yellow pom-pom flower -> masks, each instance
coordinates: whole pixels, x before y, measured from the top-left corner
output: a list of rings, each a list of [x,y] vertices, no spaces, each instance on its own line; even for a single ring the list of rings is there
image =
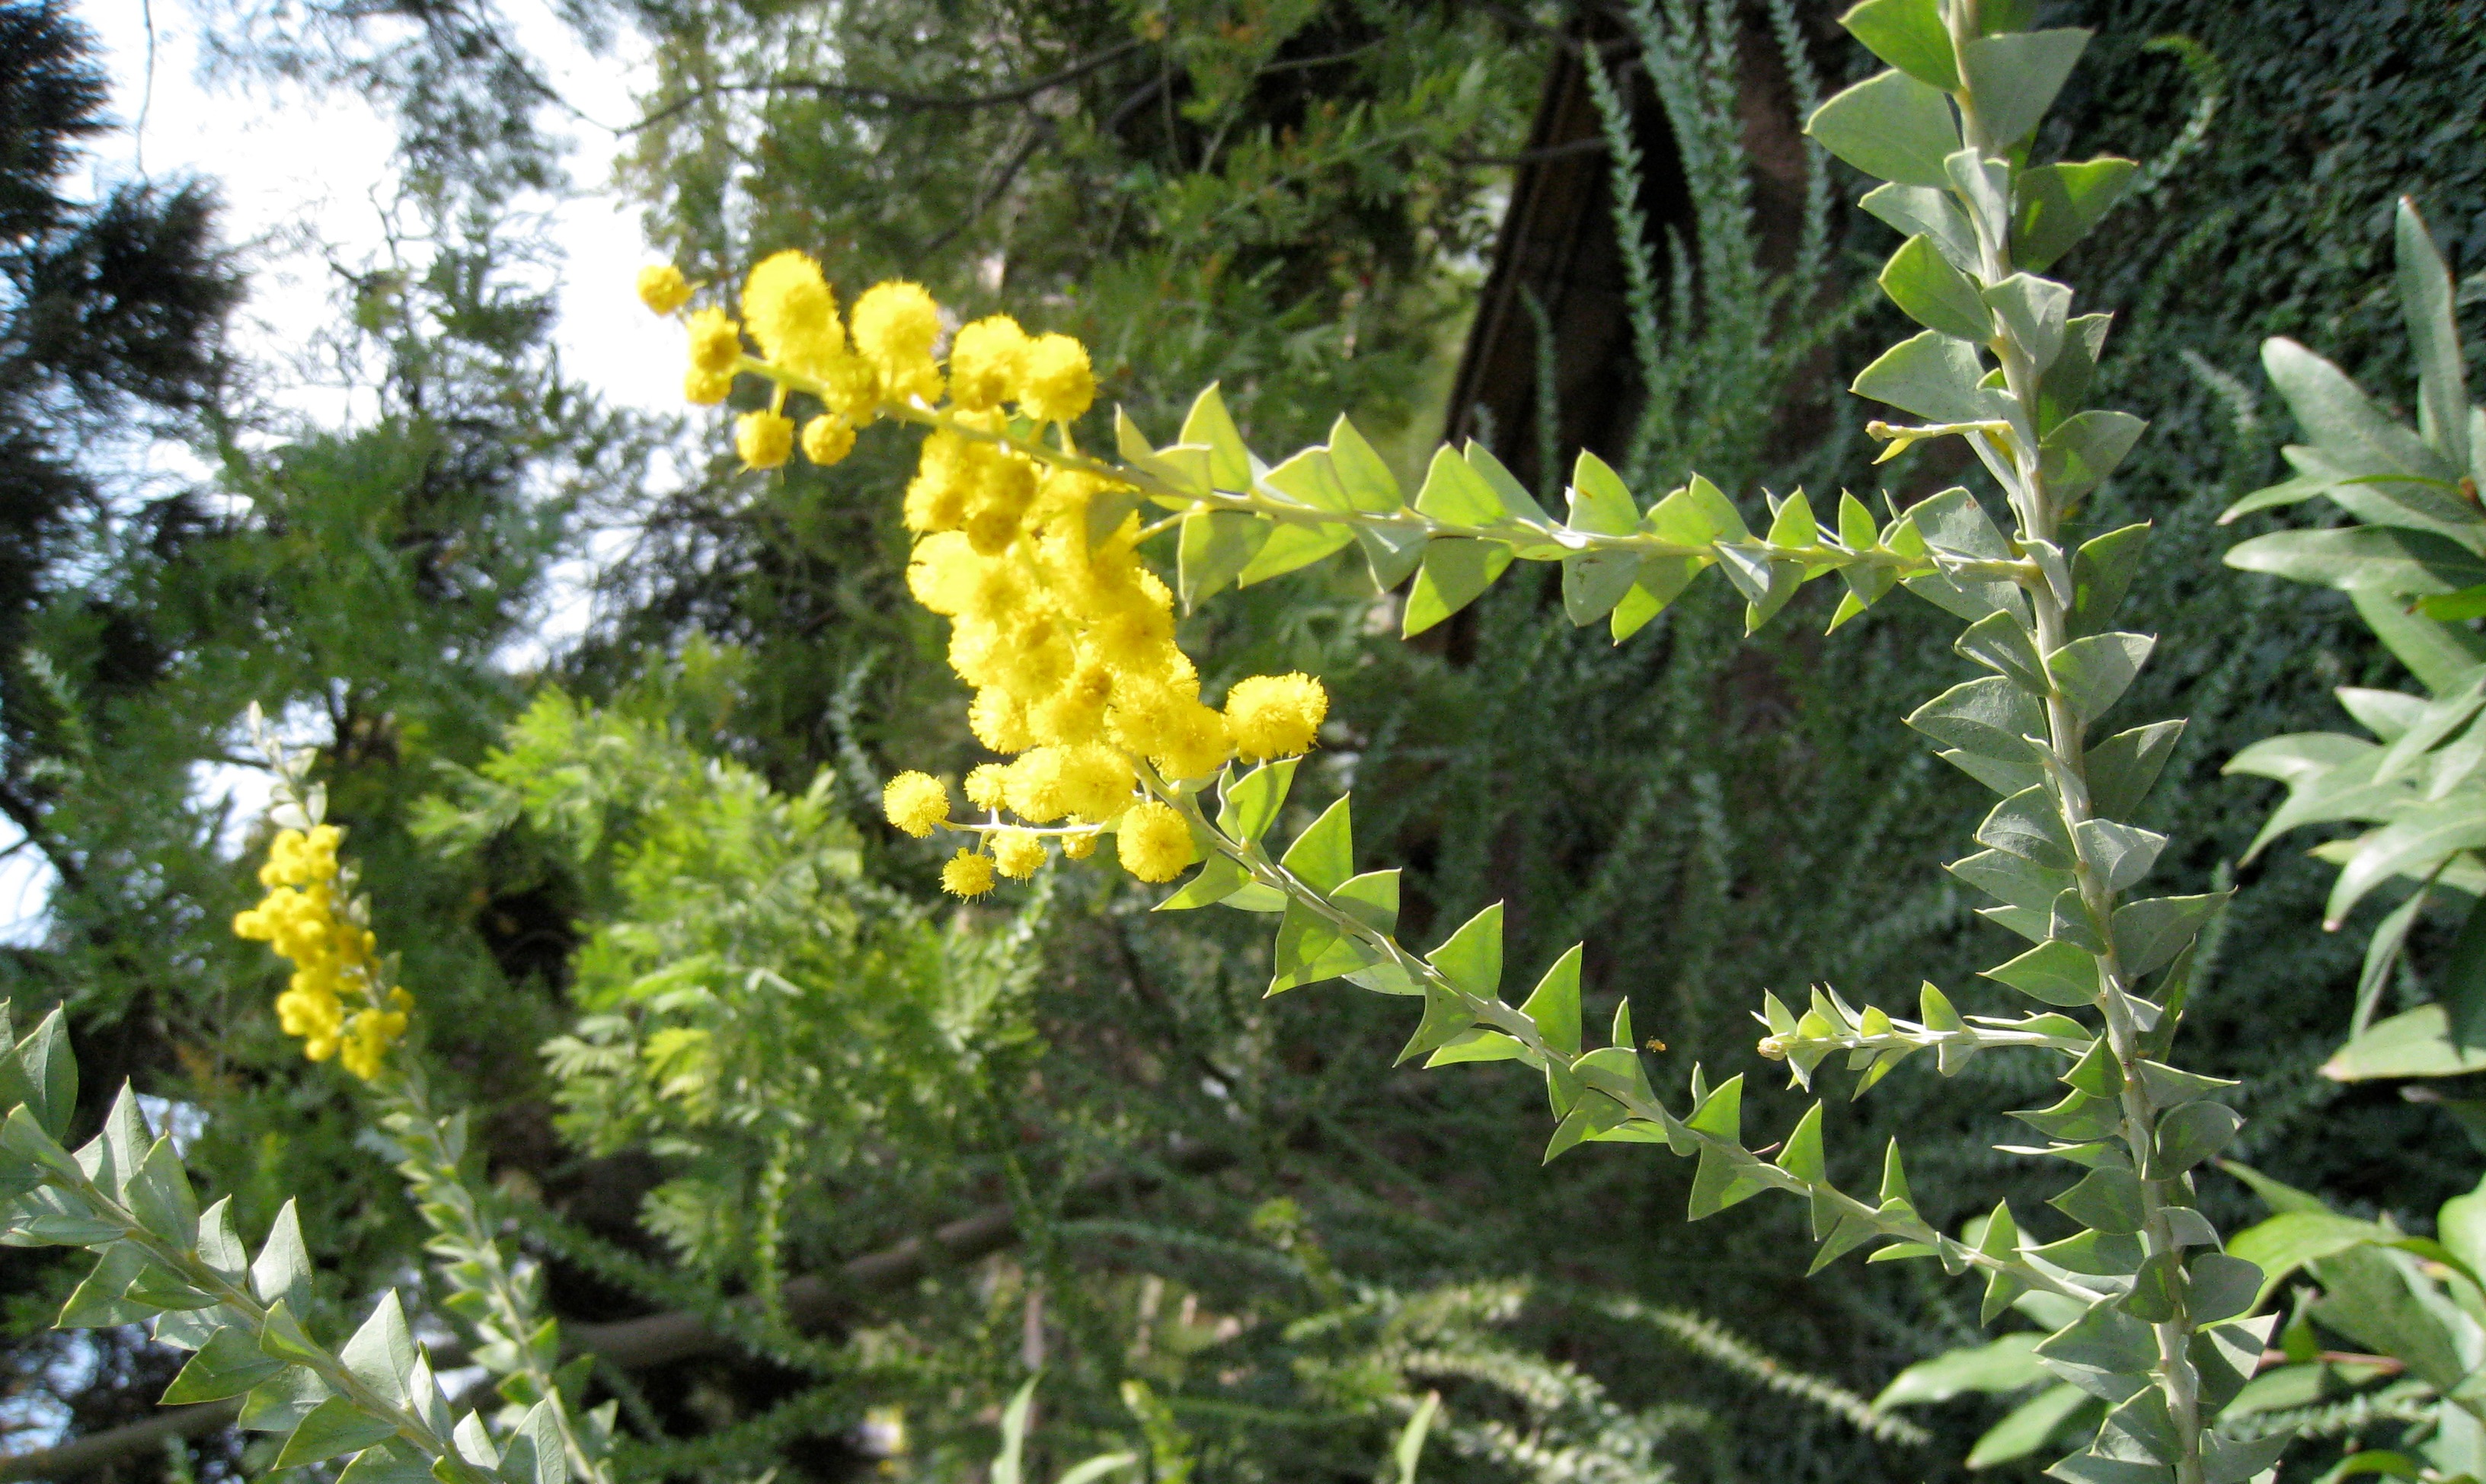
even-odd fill
[[[730,371],[711,371],[693,367],[685,372],[684,393],[686,400],[699,405],[715,405],[725,400],[732,391],[734,376]]]
[[[1225,715],[1236,747],[1247,756],[1262,759],[1299,756],[1312,747],[1328,706],[1327,693],[1318,681],[1299,673],[1281,675],[1250,677],[1237,682],[1229,693]]]
[[[387,1050],[404,1035],[412,1000],[401,988],[381,990],[375,934],[341,913],[336,885],[342,876],[336,853],[343,836],[335,826],[320,824],[306,832],[288,828],[275,837],[258,877],[269,893],[257,906],[236,915],[232,925],[238,938],[267,943],[294,968],[274,1005],[282,1031],[303,1040],[305,1056],[316,1062],[337,1058],[356,1076],[369,1081],[383,1072]]]
[[[789,457],[794,444],[795,428],[791,419],[773,412],[758,411],[741,415],[736,421],[736,448],[746,470],[761,470],[781,467]]]
[[[912,282],[893,281],[872,286],[858,298],[851,316],[851,333],[856,349],[875,368],[886,390],[895,398],[916,396],[928,402],[939,398],[942,382],[930,351],[941,331],[938,306],[926,290]]]
[[[1122,817],[1119,832],[1118,852],[1122,866],[1141,881],[1155,883],[1171,881],[1193,861],[1193,842],[1188,824],[1176,811],[1162,802],[1151,801],[1132,807]]]
[[[994,862],[1002,875],[1014,879],[1027,879],[1042,866],[1046,858],[1045,848],[1040,838],[1026,830],[1010,829],[995,832],[990,840]]]
[[[915,838],[926,838],[947,819],[950,805],[946,787],[940,781],[920,771],[907,771],[895,776],[884,787],[883,808],[891,825]]]
[[[742,350],[739,329],[734,320],[713,307],[696,311],[687,321],[689,361],[695,370],[712,373],[731,373],[736,366]]]
[[[1094,831],[1062,836],[1062,845],[1064,856],[1068,859],[1082,861],[1089,859],[1095,851],[1099,837]]]
[[[943,889],[955,895],[972,898],[989,893],[994,887],[994,861],[990,858],[962,848],[943,867],[941,881]]]
[[[855,429],[843,417],[831,413],[814,417],[803,426],[800,445],[806,458],[815,466],[826,467],[840,462],[851,452],[855,442]]]
[[[817,374],[844,352],[844,331],[838,318],[836,299],[815,260],[798,251],[781,251],[763,260],[748,274],[742,298],[743,318],[751,334],[772,361],[808,374]]]
[[[1071,422],[1083,416],[1094,399],[1095,388],[1089,353],[1077,340],[1062,334],[1047,334],[1032,342],[1025,350],[1017,400],[1022,410],[1037,423]]]
[[[964,781],[963,789],[971,803],[981,809],[996,810],[1005,807],[1008,778],[1008,768],[1000,764],[986,763],[972,769]]]
[[[950,393],[953,403],[970,411],[986,411],[1010,398],[1020,384],[1023,359],[1031,342],[1014,319],[999,314],[971,323],[958,330],[950,353]]]
[[[659,316],[671,316],[691,298],[692,289],[679,269],[671,263],[646,265],[638,273],[636,283],[637,296],[649,311]]]

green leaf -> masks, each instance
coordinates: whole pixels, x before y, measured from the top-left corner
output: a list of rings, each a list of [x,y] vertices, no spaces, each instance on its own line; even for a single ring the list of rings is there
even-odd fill
[[[1395,933],[1399,908],[1399,872],[1397,868],[1354,875],[1330,893],[1332,904],[1384,936]]]
[[[1709,563],[1707,559],[1689,557],[1652,557],[1643,562],[1633,585],[1611,615],[1611,632],[1616,644],[1627,639],[1653,618],[1677,597]]]
[[[1878,1196],[1879,1200],[1887,1207],[1894,1202],[1904,1206],[1912,1203],[1912,1196],[1906,1178],[1899,1145],[1895,1138],[1888,1141]]]
[[[1470,470],[1488,486],[1497,502],[1508,512],[1508,517],[1537,528],[1550,530],[1558,525],[1500,460],[1481,442],[1472,439],[1463,448],[1462,456]]]
[[[2444,695],[2486,658],[2486,638],[2462,625],[2447,623],[2408,610],[2406,604],[2375,590],[2351,591],[2350,597],[2360,616],[2380,641],[2431,692]]]
[[[1927,330],[1891,348],[1864,369],[1852,382],[1851,391],[1861,398],[1885,403],[1935,423],[1965,423],[1998,420],[2005,416],[2009,405],[2005,395],[1983,388],[1984,369],[1974,346],[1953,337]]]
[[[2189,1305],[2191,1316],[2196,1325],[2211,1324],[2246,1313],[2258,1303],[2263,1275],[2259,1267],[2248,1260],[2220,1252],[2201,1252],[2193,1256],[2190,1263]],[[2197,1104],[2192,1107],[2209,1107],[2217,1105]]]
[[[551,1400],[538,1402],[522,1416],[505,1444],[501,1468],[502,1476],[512,1484],[565,1484],[566,1473],[565,1451]]]
[[[1642,512],[1618,475],[1595,453],[1584,450],[1578,454],[1568,494],[1570,527],[1578,531],[1617,536],[1634,533],[1638,528]]]
[[[2010,793],[2043,784],[2043,772],[2024,738],[2046,735],[2046,712],[2027,690],[1998,675],[1955,685],[1908,714],[1907,724],[1946,748],[1998,764],[2007,778],[2019,778],[2021,784]],[[1944,757],[1987,782],[1990,771],[1979,771],[1944,753]],[[1988,614],[2007,621],[2009,614]]]
[[[253,1333],[236,1326],[219,1329],[188,1360],[159,1399],[166,1406],[216,1401],[244,1393],[285,1369],[287,1362],[263,1355]]]
[[[2312,1262],[2371,1243],[2387,1242],[2392,1234],[2377,1224],[2323,1211],[2286,1211],[2235,1234],[2226,1245],[2229,1255],[2255,1265],[2262,1275],[2259,1291],[2264,1298],[2291,1274]]]
[[[1314,509],[1344,514],[1354,509],[1337,478],[1330,451],[1321,447],[1305,448],[1266,473],[1259,481],[1266,487]]]
[[[148,1230],[185,1249],[196,1245],[199,1232],[199,1206],[178,1153],[169,1138],[156,1140],[127,1184],[126,1194],[132,1213]]]
[[[2234,1440],[2215,1432],[2206,1433],[2203,1440],[2203,1484],[2245,1484],[2269,1470],[2296,1440],[2290,1431],[2283,1429],[2276,1433],[2247,1440]]]
[[[1994,671],[2032,697],[2042,697],[2051,690],[2043,664],[2030,638],[2011,616],[1998,611],[1969,626],[1954,644],[1954,651]]]
[[[260,1332],[260,1342],[262,1352],[272,1357],[296,1363],[306,1363],[325,1360],[325,1353],[310,1337],[297,1317],[292,1313],[287,1301],[280,1298],[269,1305]]]
[[[2242,1126],[2242,1116],[2224,1104],[2204,1099],[2187,1103],[2162,1115],[2158,1121],[2154,1148],[2146,1171],[2151,1179],[2170,1179],[2218,1155]]]
[[[2021,171],[2016,181],[2012,250],[2013,265],[2031,272],[2045,272],[2102,220],[2125,194],[2138,168],[2132,160],[2104,156],[2085,162],[2045,165]]]
[[[1959,65],[1982,127],[1998,151],[2010,149],[2034,131],[2086,45],[2090,33],[2078,28],[1986,36],[1960,48]]]
[[[1584,946],[1575,944],[1551,965],[1520,1010],[1536,1026],[1538,1034],[1552,1051],[1573,1059],[1580,1056],[1582,1033],[1579,980]]]
[[[2000,801],[1978,828],[1975,837],[1978,842],[2021,857],[2047,868],[2069,870],[2073,861],[2072,844],[2054,801],[2042,785],[2030,788]]]
[[[1819,1185],[1828,1179],[1821,1129],[1823,1104],[1816,1102],[1808,1111],[1788,1138],[1777,1163],[1781,1168],[1809,1185]]]
[[[1947,189],[1885,183],[1863,197],[1859,206],[1904,236],[1926,235],[1951,265],[1965,273],[1976,270],[1980,260],[1974,227]]]
[[[1422,988],[1424,1002],[1423,1013],[1418,1029],[1395,1059],[1393,1064],[1399,1064],[1446,1046],[1475,1027],[1475,1015],[1460,997],[1428,980]],[[1618,1122],[1621,1111],[1608,1103]]]
[[[238,1421],[243,1428],[254,1431],[290,1432],[330,1394],[327,1386],[308,1367],[290,1365],[247,1393]]]
[[[1453,1064],[1527,1059],[1528,1049],[1522,1042],[1500,1032],[1481,1030],[1472,1030],[1463,1033],[1431,1054],[1424,1062],[1425,1069]]]
[[[2396,286],[2419,375],[2420,435],[2456,469],[2466,469],[2472,459],[2468,438],[2469,403],[2449,275],[2414,203],[2403,196],[2395,212]]]
[[[2153,1458],[2158,1466],[2147,1476],[2148,1484],[2175,1484],[2170,1466],[2184,1450],[2162,1390],[2149,1386],[2110,1411],[2100,1439],[2089,1454],[2063,1461],[2056,1474],[2076,1484],[2143,1484],[2143,1476],[2136,1471],[2140,1457]]]
[[[1608,616],[1631,590],[1641,573],[1644,559],[1628,551],[1598,551],[1564,557],[1561,562],[1561,591],[1566,615],[1576,626],[1585,626]]]
[[[2486,581],[2486,560],[2434,533],[2389,527],[2362,525],[2343,528],[2281,531],[2249,539],[2229,549],[2223,560],[2230,566],[2329,587],[2354,593],[2365,591],[2401,598],[2455,591]]]
[[[1771,1188],[1757,1172],[1761,1163],[1747,1156],[1741,1159],[1713,1145],[1704,1145],[1699,1154],[1688,1205],[1688,1220],[1699,1221],[1759,1194]]]
[[[1994,330],[1992,316],[1975,284],[1945,258],[1928,235],[1914,235],[1895,252],[1880,273],[1879,282],[1886,294],[1903,312],[1925,328],[1965,341],[1981,343],[1991,338]]]
[[[1342,414],[1332,426],[1328,448],[1333,473],[1353,509],[1375,513],[1394,511],[1404,508],[1404,500],[1395,478],[1387,463]]]
[[[2029,358],[2036,370],[2042,372],[2061,352],[2073,292],[2068,286],[2023,272],[2014,274],[1981,290],[1999,324]]]
[[[2065,1007],[2087,1007],[2095,1004],[2100,990],[2095,957],[2068,943],[2055,941],[2041,944],[2000,967],[1982,972],[1982,977],[1992,978],[2046,1003]]]
[[[2451,1039],[2445,1007],[2440,1004],[2426,1004],[2380,1022],[2340,1048],[2319,1069],[2324,1076],[2340,1083],[2383,1079],[2457,1076],[2486,1070],[2486,1047],[2463,1046]]]
[[[1221,398],[1218,384],[1213,383],[1199,394],[1182,426],[1178,442],[1209,450],[1209,476],[1216,488],[1231,492],[1247,492],[1252,486],[1251,461],[1240,435]]]
[[[1840,17],[1840,24],[1880,60],[1941,92],[1955,92],[1960,84],[1950,36],[1942,18],[1937,0],[1863,0]]]
[[[1177,911],[1202,907],[1226,900],[1251,882],[1251,878],[1242,866],[1222,853],[1206,853],[1193,878],[1152,909],[1158,911]]]
[[[2083,727],[2094,721],[2117,701],[2139,673],[2155,645],[2154,636],[2110,632],[2074,640],[2047,655],[2047,667]]]
[[[1286,906],[1275,942],[1273,978],[1266,993],[1272,995],[1360,970],[1373,962],[1373,954],[1358,942],[1341,935],[1332,923],[1298,901]]]
[[[1424,532],[1385,529],[1360,524],[1356,529],[1356,539],[1365,556],[1376,589],[1384,592],[1392,590],[1419,568],[1429,540]]]
[[[1275,523],[1257,552],[1234,578],[1237,588],[1246,587],[1307,567],[1354,543],[1355,530],[1346,524],[1307,525],[1291,523]]]
[[[2119,964],[2126,976],[2135,979],[2171,962],[2227,899],[2227,892],[2189,896],[2153,898],[2125,904],[2115,911],[2113,921],[2113,935]]]
[[[1402,620],[1402,637],[1412,637],[1435,625],[1475,599],[1506,569],[1514,556],[1507,544],[1464,538],[1434,539],[1424,546],[1415,588],[1408,598]]]
[[[2082,410],[2112,321],[2112,316],[2100,314],[2075,316],[2065,326],[2066,352],[2059,354],[2038,378],[2034,410],[2035,429],[2042,440],[2068,419]]]
[[[1282,866],[1313,890],[1326,895],[1354,875],[1349,796],[1342,795],[1295,839],[1281,861]]]
[[[2108,1138],[2118,1134],[2121,1128],[2117,1107],[2112,1100],[2076,1090],[2053,1107],[2040,1111],[2014,1111],[2008,1114],[2052,1139],[2079,1142]]]
[[[1178,590],[1187,611],[1194,608],[1234,580],[1269,539],[1274,523],[1262,517],[1238,511],[1207,510],[1185,515],[1178,529]]]
[[[384,1296],[339,1354],[347,1370],[377,1393],[401,1406],[407,1400],[405,1378],[419,1359],[396,1291],[392,1290]]]
[[[393,1423],[371,1415],[341,1395],[323,1400],[305,1416],[286,1443],[273,1467],[282,1470],[318,1463],[375,1444],[395,1434]]]
[[[2384,415],[2336,366],[2283,336],[2264,341],[2261,354],[2266,371],[2313,443],[2330,454],[2366,471],[2413,475],[2449,481],[2464,472],[2408,428]]]
[[[2092,807],[2099,815],[2111,818],[2127,817],[2139,810],[2157,780],[2186,725],[2179,720],[2153,724],[2113,734],[2090,748],[2085,761]]]
[[[2482,898],[2470,911],[2436,970],[2436,1001],[2445,1007],[2450,1039],[2464,1046],[2486,1045],[2486,898]]]
[[[2033,1352],[2040,1335],[2030,1331],[2006,1334],[1982,1345],[1951,1350],[1906,1367],[1871,1401],[1874,1410],[1945,1402],[1962,1394],[2012,1392],[2046,1383],[2049,1373],[2037,1362]]]
[[[2057,1385],[2017,1407],[1978,1439],[1964,1462],[1969,1470],[1981,1470],[2028,1456],[2046,1446],[2083,1408],[2091,1404],[2089,1395],[2069,1385]]]
[[[1448,446],[1437,448],[1414,506],[1419,512],[1447,524],[1489,528],[1502,522],[1512,512],[1493,484]]]
[[[2143,420],[2119,411],[2090,410],[2071,415],[2051,430],[2042,442],[2040,472],[2053,498],[2069,503],[2086,494],[2115,471],[2147,426]]]
[[[1425,1437],[1440,1410],[1440,1391],[1427,1392],[1398,1436],[1393,1454],[1395,1470],[1395,1484],[1416,1484],[1417,1470]]]
[[[1299,758],[1289,758],[1258,766],[1238,779],[1229,774],[1221,790],[1221,806],[1217,818],[1217,827],[1230,838],[1248,844],[1258,841],[1274,822],[1288,794]]]
[[[2106,1373],[2148,1373],[2157,1360],[2154,1338],[2149,1329],[2107,1300],[2091,1307],[2078,1321],[2040,1341],[2035,1350],[2039,1356],[2076,1368]]]
[[[338,1484],[434,1484],[434,1475],[428,1463],[411,1449],[393,1441],[363,1449],[339,1475]]]
[[[1459,988],[1478,998],[1491,1000],[1499,996],[1503,960],[1503,904],[1497,901],[1477,914],[1426,957],[1433,967]]]
[[[2325,908],[2325,927],[2336,931],[2355,905],[2375,888],[2398,874],[2427,875],[2438,863],[2458,852],[2486,846],[2486,794],[2473,790],[2452,795],[2435,809],[2380,828],[2362,838],[2337,877]]]
[[[36,1094],[28,1098],[26,1105],[43,1131],[54,1140],[66,1140],[75,1112],[78,1084],[77,1066],[69,1046],[63,1011],[56,1007],[15,1047],[23,1074]]]
[[[1887,71],[1848,88],[1818,107],[1805,130],[1835,155],[1876,179],[1916,186],[1942,187],[1948,183],[1942,161],[1961,146],[1949,100],[1941,90],[1899,71]]]
[[[1693,1113],[1684,1120],[1686,1127],[1731,1144],[1740,1143],[1742,1074],[1738,1074],[1705,1094],[1698,1096]]]
[[[54,1323],[57,1328],[106,1328],[142,1321],[153,1311],[149,1307],[124,1298],[124,1293],[150,1265],[145,1250],[133,1243],[124,1241],[105,1246],[96,1265],[67,1300]]]
[[[2133,1290],[2121,1301],[2125,1310],[2145,1322],[2156,1324],[2174,1318],[2179,1311],[2184,1292],[2183,1276],[2180,1254],[2173,1250],[2162,1250],[2147,1258],[2135,1276]]]
[[[2126,1235],[2140,1232],[2144,1223],[2140,1180],[2130,1169],[2103,1166],[2092,1170],[2075,1186],[2048,1202],[2086,1228],[2112,1235]]]

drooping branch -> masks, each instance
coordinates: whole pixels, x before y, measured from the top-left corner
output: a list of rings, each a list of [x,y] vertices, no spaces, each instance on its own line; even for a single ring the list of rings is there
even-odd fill
[[[815,1332],[837,1328],[858,1317],[860,1297],[901,1290],[933,1271],[1008,1250],[1019,1240],[1016,1213],[1007,1204],[995,1205],[842,1265],[834,1276],[816,1275],[793,1278],[783,1287],[786,1319],[797,1328]],[[168,1410],[143,1420],[46,1448],[0,1457],[0,1481],[73,1478],[162,1446],[167,1440],[201,1436],[230,1426],[241,1409],[236,1400]],[[643,1368],[732,1350],[743,1342],[694,1313],[678,1311],[627,1320],[564,1326],[565,1349],[595,1355],[624,1368]],[[1144,1194],[1161,1185],[1161,1176],[1146,1171],[1112,1168],[1090,1176],[1077,1185],[1064,1206],[1067,1215],[1088,1215],[1119,1195]],[[1207,1174],[1230,1167],[1237,1156],[1224,1147],[1183,1142],[1171,1151],[1163,1164],[1176,1174]],[[435,1368],[453,1369],[466,1362],[462,1351],[437,1346],[431,1352]],[[757,1301],[746,1300],[735,1305],[757,1315]]]

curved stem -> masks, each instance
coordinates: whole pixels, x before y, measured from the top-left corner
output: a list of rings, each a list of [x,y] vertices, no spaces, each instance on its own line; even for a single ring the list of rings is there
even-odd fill
[[[1531,1017],[1498,998],[1472,994],[1388,934],[1340,908],[1271,858],[1257,843],[1235,840],[1210,821],[1200,808],[1197,790],[1169,784],[1143,759],[1131,759],[1146,793],[1179,811],[1196,832],[1257,883],[1275,890],[1340,936],[1358,942],[1378,960],[1391,963],[1432,995],[1453,996],[1475,1020],[1520,1043],[1534,1065],[1570,1067],[1575,1059],[1548,1045]],[[1949,1263],[2007,1274],[2029,1286],[2092,1304],[2104,1297],[2013,1256],[1994,1256],[1948,1237],[1909,1212],[1870,1205],[1825,1185],[1815,1186],[1730,1141],[1688,1126],[1654,1098],[1627,1088],[1602,1086],[1582,1095],[1611,1097],[1635,1120],[1659,1127],[1677,1148],[1691,1146],[1736,1165],[1739,1175],[1789,1194],[1826,1196],[1846,1214],[1869,1223],[1879,1234],[1928,1247]]]

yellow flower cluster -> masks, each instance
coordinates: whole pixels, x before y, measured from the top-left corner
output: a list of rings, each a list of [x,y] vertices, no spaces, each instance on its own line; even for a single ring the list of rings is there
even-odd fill
[[[968,720],[979,742],[1010,760],[976,768],[965,790],[989,822],[952,825],[946,785],[918,772],[892,781],[883,802],[893,825],[919,838],[947,827],[988,837],[946,864],[943,884],[961,896],[989,892],[997,875],[1024,879],[1043,865],[1047,836],[1076,859],[1091,852],[1099,834],[1119,827],[1122,863],[1145,880],[1168,880],[1192,859],[1189,827],[1162,803],[1125,819],[1141,797],[1142,763],[1167,783],[1202,779],[1238,756],[1253,760],[1297,756],[1313,745],[1328,703],[1319,682],[1301,674],[1252,677],[1233,686],[1223,712],[1202,701],[1197,669],[1175,644],[1172,591],[1139,558],[1145,531],[1135,511],[1106,531],[1091,532],[1091,505],[1125,489],[1074,453],[1068,428],[1095,400],[1094,374],[1086,346],[1065,334],[1030,335],[1006,315],[972,321],[949,338],[946,373],[935,353],[945,328],[940,308],[920,285],[890,281],[865,290],[842,324],[835,293],[811,257],[783,251],[758,263],[742,288],[739,323],[712,306],[688,315],[691,399],[721,401],[737,371],[762,374],[777,384],[770,407],[739,418],[735,444],[747,468],[777,467],[799,446],[815,464],[843,458],[859,426],[886,413],[932,425],[904,501],[904,523],[917,536],[907,579],[925,608],[952,618],[951,665],[975,690]],[[676,269],[662,265],[642,272],[640,297],[657,314],[682,310],[693,289]],[[812,395],[825,410],[798,432],[783,409],[789,390]],[[746,333],[763,356],[744,356]]]
[[[379,1075],[387,1050],[405,1033],[412,998],[401,988],[381,989],[374,934],[340,916],[337,895],[339,829],[322,823],[306,832],[287,828],[277,836],[258,877],[269,893],[258,905],[235,916],[233,929],[242,939],[268,943],[295,967],[287,988],[274,1003],[285,1033],[305,1038],[305,1054],[316,1062],[337,1056],[350,1072],[367,1081]]]

